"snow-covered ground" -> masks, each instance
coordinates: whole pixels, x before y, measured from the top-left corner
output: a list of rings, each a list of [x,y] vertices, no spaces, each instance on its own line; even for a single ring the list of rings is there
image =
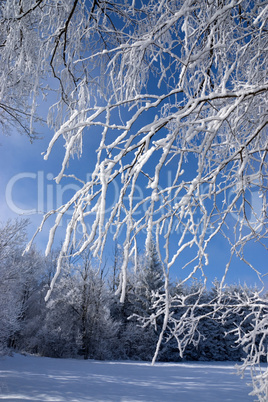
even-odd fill
[[[240,402],[253,401],[254,397],[247,395],[252,389],[245,384],[250,381],[249,375],[243,380],[235,374],[234,364],[228,362],[159,363],[152,367],[149,363],[133,362],[106,362],[65,359],[55,359],[16,355],[12,357],[0,358],[0,400],[11,401],[96,401],[114,401],[118,402],[137,401],[157,401],[166,402],[170,401],[189,402],[197,401],[202,402]]]

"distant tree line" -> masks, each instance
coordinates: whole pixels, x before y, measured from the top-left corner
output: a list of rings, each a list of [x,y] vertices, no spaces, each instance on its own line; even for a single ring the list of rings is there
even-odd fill
[[[4,354],[13,350],[52,357],[78,357],[109,360],[116,359],[151,360],[154,354],[155,348],[162,325],[162,316],[154,313],[160,309],[156,302],[164,292],[164,283],[161,264],[153,243],[147,255],[140,255],[137,269],[129,274],[125,301],[123,305],[115,294],[120,281],[121,248],[116,244],[113,267],[108,270],[104,268],[96,268],[96,264],[89,254],[84,253],[77,261],[67,258],[59,278],[48,302],[44,298],[55,271],[57,256],[57,251],[45,258],[36,248],[22,256],[25,245],[27,220],[16,220],[1,225],[0,232],[0,353]],[[216,281],[212,287],[202,292],[202,298],[200,302],[200,282],[196,281],[189,285],[173,282],[169,291],[173,301],[171,313],[177,323],[181,318],[185,321],[187,306],[194,305],[198,296],[200,308],[194,336],[184,344],[184,352],[182,356],[178,347],[178,342],[183,345],[185,335],[184,331],[167,328],[158,358],[161,361],[202,360],[241,360],[245,355],[237,329],[246,333],[252,330],[254,316],[235,308],[237,297],[254,293],[255,289],[236,285],[226,287],[221,295],[223,307],[225,298],[230,305],[230,299],[234,306],[232,314],[225,314],[219,309],[210,314],[211,307],[219,292],[219,285]],[[184,299],[184,305],[178,302]]]

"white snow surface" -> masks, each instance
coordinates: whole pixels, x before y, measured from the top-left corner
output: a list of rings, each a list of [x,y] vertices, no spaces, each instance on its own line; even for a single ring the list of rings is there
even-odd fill
[[[250,380],[249,372],[243,380],[236,374],[235,363],[229,362],[198,362],[176,363],[158,363],[153,366],[149,363],[141,362],[114,362],[66,359],[57,359],[15,354],[14,357],[5,357],[0,359],[0,400],[11,401],[98,401],[134,402],[139,401],[168,402],[166,401],[192,402],[196,401],[201,402],[240,402],[253,401],[254,397],[248,395],[252,388],[246,385]]]

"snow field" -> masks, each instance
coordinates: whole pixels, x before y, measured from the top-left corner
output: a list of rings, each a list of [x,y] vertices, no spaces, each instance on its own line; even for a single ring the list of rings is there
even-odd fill
[[[140,362],[104,362],[88,360],[56,359],[31,356],[16,355],[12,357],[5,357],[0,359],[0,400],[11,401],[44,401],[63,402],[67,401],[78,402],[90,401],[99,402],[138,402],[166,402],[170,401],[179,402],[240,402],[254,401],[253,397],[248,395],[251,389],[247,384],[251,382],[249,372],[243,380],[237,375],[233,362],[208,362],[166,363],[157,363],[154,367],[150,363]]]

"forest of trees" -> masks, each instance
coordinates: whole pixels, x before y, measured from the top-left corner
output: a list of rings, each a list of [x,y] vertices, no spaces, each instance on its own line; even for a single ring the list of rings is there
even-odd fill
[[[126,298],[123,305],[115,294],[119,281],[120,266],[122,259],[120,246],[114,245],[114,261],[111,267],[105,266],[99,269],[89,253],[84,253],[78,260],[67,259],[49,301],[45,303],[45,296],[56,268],[57,251],[45,258],[36,248],[22,257],[22,252],[25,247],[27,220],[15,220],[2,225],[0,231],[0,273],[2,279],[0,285],[0,350],[2,354],[13,350],[58,358],[65,357],[104,359],[152,360],[162,324],[163,317],[155,315],[154,304],[155,300],[164,293],[164,279],[160,262],[153,242],[147,255],[140,254],[137,271],[132,270],[128,280]],[[249,335],[255,316],[235,309],[237,294],[241,296],[253,294],[256,289],[251,289],[246,286],[234,285],[226,287],[223,297],[234,302],[233,313],[224,317],[224,311],[218,311],[216,315],[210,316],[213,307],[209,307],[217,297],[219,285],[216,280],[212,287],[202,292],[202,303],[204,307],[197,313],[198,318],[194,339],[186,340],[187,327],[174,333],[167,328],[157,357],[161,361],[201,360],[240,360],[246,356],[243,346],[239,341],[238,327]],[[180,301],[184,298],[186,306],[194,305],[199,296],[199,289],[203,284],[195,280],[188,286],[175,281],[170,284],[170,293],[173,301],[178,301],[171,306],[171,314],[177,323],[188,309],[180,305]],[[183,343],[185,338],[184,352],[181,356],[176,337]],[[267,344],[263,347],[267,350]]]

